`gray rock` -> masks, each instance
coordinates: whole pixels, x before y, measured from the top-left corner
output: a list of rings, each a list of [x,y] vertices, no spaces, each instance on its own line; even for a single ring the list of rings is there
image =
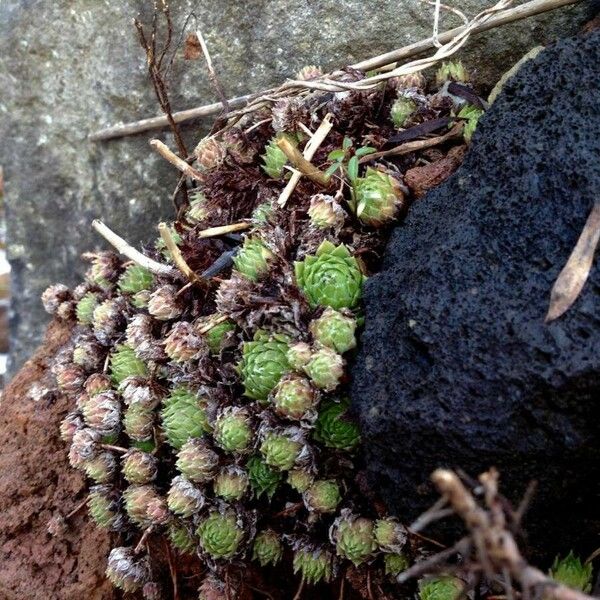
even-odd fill
[[[153,4],[140,0],[1,0],[0,5],[0,140],[0,163],[4,167],[9,221],[9,258],[13,268],[12,369],[16,369],[36,346],[47,319],[37,298],[50,282],[76,283],[82,272],[79,253],[105,244],[88,228],[92,218],[100,217],[135,244],[153,238],[157,221],[171,217],[170,194],[176,182],[176,173],[148,150],[149,134],[102,144],[89,143],[87,135],[98,128],[157,114],[157,104],[146,77],[145,62],[130,19]],[[178,33],[191,10],[195,11],[227,94],[233,96],[277,83],[306,64],[320,64],[327,68],[348,64],[409,43],[430,35],[432,8],[413,0],[367,4],[359,0],[290,1],[255,0],[248,2],[223,0],[217,4],[182,0],[170,2]],[[530,47],[576,31],[584,21],[586,9],[578,6],[480,35],[463,54],[467,65],[477,70],[480,81],[489,86]],[[176,60],[171,76],[174,108],[183,109],[215,100],[202,61],[189,62]],[[470,16],[482,8],[482,0],[462,1],[461,8]],[[186,128],[190,141],[200,134],[197,123]],[[443,28],[459,24],[452,14],[443,18]],[[172,136],[162,132],[161,137],[173,146]]]
[[[474,476],[493,465],[500,469],[503,491],[517,504],[531,479],[539,480],[539,488],[524,524],[535,554],[544,559],[573,548],[585,557],[596,548],[600,524],[600,401],[600,268],[597,261],[579,298],[565,315],[548,325],[544,321],[552,286],[573,249],[600,190],[600,90],[597,86],[600,61],[600,32],[558,43],[527,63],[505,86],[489,112],[481,119],[465,162],[452,177],[411,207],[407,221],[395,230],[386,251],[383,270],[365,284],[366,326],[353,374],[353,402],[362,425],[366,462],[374,487],[407,522],[428,506],[435,496],[427,479],[438,466],[459,467]]]

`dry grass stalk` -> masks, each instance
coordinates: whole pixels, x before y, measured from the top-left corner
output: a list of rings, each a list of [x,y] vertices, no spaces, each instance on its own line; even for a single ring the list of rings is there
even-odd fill
[[[170,266],[158,262],[144,255],[130,245],[122,238],[109,229],[102,221],[96,219],[92,223],[92,227],[110,243],[119,252],[137,264],[146,268],[157,275],[170,276],[176,275],[177,271]]]
[[[174,153],[161,141],[157,139],[150,140],[150,145],[165,159],[185,175],[195,180],[199,181],[203,181],[203,175],[184,160],[179,157]]]
[[[187,264],[184,259],[179,248],[174,240],[167,224],[163,222],[158,227],[160,235],[164,242],[168,251],[171,256],[173,261],[179,270],[192,282],[198,283],[202,281],[201,279]]]

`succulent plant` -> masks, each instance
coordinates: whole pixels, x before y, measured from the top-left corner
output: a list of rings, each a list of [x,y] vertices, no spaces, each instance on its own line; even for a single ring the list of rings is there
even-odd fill
[[[124,527],[125,519],[119,508],[119,495],[113,487],[106,485],[96,485],[91,488],[89,493],[87,502],[89,514],[93,520],[99,527],[113,531],[118,531]]]
[[[96,484],[104,484],[110,482],[113,478],[117,469],[117,462],[113,453],[108,451],[104,452],[101,452],[96,456],[88,460],[83,463],[83,469],[86,475]]]
[[[392,105],[390,112],[390,116],[393,123],[396,128],[405,128],[411,116],[417,109],[417,105],[415,101],[409,97],[405,96],[399,96]]]
[[[416,72],[392,78],[389,81],[390,85],[394,88],[399,91],[411,89],[415,89],[422,91],[425,89],[427,82],[425,78],[421,72]]]
[[[208,353],[208,349],[204,341],[200,335],[196,334],[193,327],[190,323],[182,321],[174,324],[164,342],[165,348],[165,352],[170,359],[175,362],[186,362],[199,357]]]
[[[409,568],[410,564],[408,558],[404,554],[398,553],[389,553],[384,555],[384,566],[385,574],[390,576],[396,577],[402,572]]]
[[[408,537],[406,528],[396,519],[392,517],[387,517],[376,520],[374,528],[374,534],[377,544],[382,551],[391,553],[400,554],[407,542]]]
[[[318,402],[318,397],[316,391],[311,384],[306,378],[294,373],[290,373],[282,377],[273,392],[272,397],[272,402],[274,410],[279,416],[293,420],[309,420],[313,418],[315,414],[315,409]]]
[[[213,434],[216,444],[225,451],[231,453],[245,453],[249,451],[254,434],[253,427],[248,410],[244,407],[232,406],[224,408],[219,412],[215,421]]]
[[[161,415],[164,432],[168,442],[173,448],[179,450],[188,439],[199,437],[212,429],[209,423],[210,402],[206,398],[201,398],[187,386],[178,386],[173,388],[170,394],[164,401],[164,405]]]
[[[295,268],[296,282],[312,306],[329,306],[335,309],[356,307],[361,297],[363,283],[365,279],[355,258],[350,253],[346,246],[342,245],[337,246],[326,240],[319,247],[315,255],[308,256],[301,262],[295,262]]]
[[[61,304],[68,301],[73,297],[68,287],[63,284],[56,284],[48,287],[43,293],[41,298],[44,308],[48,313],[53,315],[56,314]]]
[[[134,294],[148,289],[152,286],[154,278],[151,272],[146,268],[136,264],[132,264],[126,268],[119,278],[117,285],[122,293],[130,294]]]
[[[210,328],[204,335],[204,339],[209,349],[211,354],[215,355],[219,353],[221,349],[223,341],[227,333],[236,329],[235,323],[230,320],[225,321],[217,324]]]
[[[206,502],[205,497],[201,490],[190,481],[182,476],[176,476],[172,481],[167,496],[167,503],[170,510],[177,515],[184,517],[190,517],[202,509]]]
[[[258,562],[261,567],[278,564],[282,558],[283,548],[280,535],[270,528],[256,534],[253,545],[253,551],[252,558]]]
[[[83,258],[91,262],[91,267],[86,273],[86,279],[93,284],[103,289],[107,290],[111,288],[118,278],[120,271],[120,261],[118,257],[114,252],[108,251],[103,252],[89,253],[84,254]]]
[[[129,484],[141,485],[151,483],[156,477],[158,471],[157,464],[157,460],[153,455],[137,449],[130,449],[122,458],[122,474]]]
[[[249,143],[248,137],[245,131],[238,127],[229,127],[221,135],[221,139],[223,144],[226,149],[227,153],[236,164],[241,165],[253,163],[257,153],[254,146]]]
[[[281,432],[273,431],[266,434],[260,446],[260,450],[266,464],[281,471],[287,471],[291,469],[299,458],[303,448],[303,444],[300,435],[300,430],[291,432],[283,431]]]
[[[215,495],[229,502],[241,500],[246,493],[249,485],[249,480],[248,475],[244,469],[234,465],[230,465],[221,469],[213,481],[213,486]]]
[[[284,174],[284,168],[287,163],[287,157],[277,144],[277,138],[272,138],[266,146],[265,148],[265,152],[261,157],[263,161],[262,169],[270,177],[274,179],[281,179]],[[289,136],[285,136],[291,140],[293,139]]]
[[[327,582],[331,581],[333,557],[330,552],[321,547],[307,546],[296,549],[294,553],[293,564],[294,573],[298,573],[306,583],[313,585],[322,581]]]
[[[254,225],[259,226],[265,225],[268,221],[270,216],[274,213],[274,208],[271,202],[263,202],[256,207],[252,213],[252,217],[251,218]]]
[[[148,301],[148,312],[156,319],[163,321],[175,319],[181,316],[183,309],[181,302],[177,295],[177,289],[171,285],[161,285],[152,292]]]
[[[54,371],[55,379],[60,390],[65,393],[70,394],[79,393],[83,387],[86,377],[85,370],[80,366],[73,363],[65,363],[67,364],[57,365]]]
[[[250,485],[256,497],[259,498],[265,493],[270,500],[276,491],[282,479],[282,473],[274,469],[267,465],[260,456],[253,456],[248,461],[246,466],[248,471]]]
[[[61,422],[59,430],[61,439],[65,442],[70,444],[76,431],[83,428],[85,424],[82,417],[79,412],[70,412]]]
[[[176,520],[172,520],[169,524],[167,531],[167,534],[173,547],[186,554],[193,554],[197,545],[197,539],[191,529],[183,522]]]
[[[303,501],[308,510],[316,513],[325,514],[335,512],[341,500],[341,493],[339,485],[333,480],[318,480],[313,482],[311,486],[303,493]]]
[[[181,447],[177,455],[176,465],[178,470],[188,479],[193,482],[198,483],[209,481],[214,477],[219,463],[219,456],[204,439],[192,438],[186,441]]]
[[[306,65],[297,73],[295,77],[297,80],[306,81],[317,79],[323,75],[321,68],[315,65]]]
[[[480,117],[484,114],[484,110],[471,105],[465,105],[459,112],[457,117],[466,120],[463,130],[463,136],[468,145],[469,144],[476,128]]]
[[[110,365],[111,377],[115,385],[121,384],[126,378],[136,376],[145,376],[149,373],[144,362],[138,358],[132,348],[124,344],[117,346],[110,359]]]
[[[122,303],[117,299],[107,299],[95,307],[93,314],[93,328],[94,334],[100,343],[109,347],[114,340],[118,336],[125,325],[125,321]]]
[[[442,86],[447,81],[453,81],[465,83],[469,82],[470,77],[467,71],[461,61],[446,61],[448,62],[443,62],[436,72],[436,82],[438,86]]]
[[[232,558],[240,549],[244,536],[244,530],[236,514],[230,510],[225,510],[224,512],[212,511],[207,518],[202,521],[198,527],[197,532],[202,550],[214,559],[225,559]]]
[[[316,351],[304,368],[304,372],[309,376],[313,384],[318,388],[325,391],[332,391],[339,385],[341,380],[344,375],[344,361],[342,357],[330,348],[325,347]]]
[[[167,502],[164,497],[157,495],[148,502],[146,511],[148,519],[151,525],[156,526],[161,526],[166,524],[171,520],[172,516],[169,510]]]
[[[112,385],[110,377],[102,373],[94,373],[86,379],[84,384],[84,388],[86,392],[90,397],[107,390],[111,389]]]
[[[349,451],[354,449],[360,442],[360,432],[357,424],[347,417],[349,403],[346,399],[338,402],[331,400],[323,404],[315,423],[314,437],[318,441],[325,445],[326,447]]]
[[[186,219],[194,223],[198,223],[204,221],[209,215],[209,211],[207,207],[207,201],[203,192],[199,190],[192,196],[189,207],[185,214]]]
[[[152,440],[154,434],[155,414],[152,407],[137,403],[129,405],[124,412],[123,419],[123,428],[128,437],[137,442],[147,442]]]
[[[151,578],[149,565],[147,557],[143,555],[137,555],[133,548],[125,547],[116,547],[109,553],[106,575],[113,585],[126,592],[134,592],[142,588]]]
[[[284,336],[279,335],[269,336],[262,332],[258,332],[253,341],[242,343],[242,360],[239,369],[245,390],[244,394],[248,397],[261,401],[266,401],[270,392],[274,389],[284,373],[289,370],[289,364],[287,359],[288,341]]]
[[[131,485],[123,491],[123,500],[125,511],[132,522],[143,528],[153,525],[148,512],[148,507],[150,503],[158,498],[158,493],[155,487],[151,485]]]
[[[99,295],[93,292],[88,292],[77,302],[75,310],[78,322],[83,325],[91,325],[93,322],[93,318],[94,312],[99,303]]]
[[[340,354],[342,354],[356,347],[356,339],[355,334],[357,325],[356,320],[347,310],[337,311],[328,307],[319,318],[312,321],[309,325],[309,329],[316,343],[334,350]]]
[[[295,133],[299,131],[300,125],[306,123],[310,118],[310,114],[303,99],[298,97],[287,97],[279,100],[274,103],[271,110],[272,118],[271,126],[277,132],[282,134],[286,133]]]
[[[209,136],[204,138],[199,142],[194,150],[197,160],[197,166],[200,171],[204,173],[207,173],[216,169],[222,164],[226,156],[226,150],[223,144],[218,141],[214,136]]]
[[[90,372],[101,368],[104,362],[106,353],[104,348],[97,342],[94,336],[83,335],[78,338],[72,355],[73,363],[79,365],[86,371]]]
[[[404,205],[404,194],[397,179],[381,171],[368,167],[365,176],[357,180],[355,187],[356,216],[368,226],[379,227],[396,219]]]
[[[310,488],[314,481],[314,476],[308,469],[291,469],[287,475],[287,482],[294,490],[300,493],[303,493]]]
[[[591,562],[585,563],[571,551],[566,557],[556,557],[549,573],[551,578],[560,583],[589,595],[592,588],[592,582],[593,566]]]
[[[164,596],[161,591],[161,588],[158,583],[154,582],[149,582],[143,585],[142,591],[142,595],[144,600],[162,600]]]
[[[350,560],[356,567],[371,557],[377,548],[377,544],[374,535],[374,525],[372,520],[366,518],[353,515],[345,508],[332,526],[331,535],[332,541],[335,543],[338,556]]]
[[[334,227],[341,227],[344,225],[346,214],[338,201],[333,196],[322,194],[318,194],[311,197],[308,213],[311,224],[320,229],[324,229]]]
[[[71,444],[69,451],[69,460],[71,465],[75,468],[82,468],[85,461],[90,460],[98,454],[102,437],[100,433],[95,430],[88,427],[83,427],[73,433]]]
[[[312,351],[310,345],[305,342],[296,342],[289,345],[288,351],[286,356],[290,367],[291,368],[297,371],[302,371],[305,366],[309,361],[312,355]]]
[[[449,576],[441,576],[435,577],[425,578],[419,581],[419,600],[456,600],[464,587],[463,583],[457,578]]]
[[[235,269],[240,273],[252,281],[257,281],[259,278],[267,273],[274,256],[272,252],[259,237],[254,236],[252,237],[246,237],[242,246],[236,255],[233,259]]]
[[[121,412],[119,399],[115,391],[109,390],[95,395],[88,400],[82,408],[84,420],[89,427],[93,428],[104,436],[109,436],[118,434],[121,427]]]

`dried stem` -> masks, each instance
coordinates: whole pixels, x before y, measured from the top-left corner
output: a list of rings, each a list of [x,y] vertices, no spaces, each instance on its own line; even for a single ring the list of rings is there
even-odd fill
[[[64,517],[66,521],[67,520],[71,518],[85,507],[88,501],[87,497],[83,500],[73,509]]]
[[[169,228],[165,222],[159,224],[158,228],[160,235],[164,242],[168,251],[171,256],[173,261],[177,267],[191,282],[200,283],[202,280],[189,266],[184,259],[179,248],[173,238]]]
[[[123,447],[118,446],[109,444],[101,444],[100,447],[106,450],[109,450],[124,454],[128,452],[128,449]]]
[[[303,157],[308,161],[312,160],[318,149],[325,139],[332,127],[332,115],[328,113],[324,118],[318,128],[308,141],[303,152]],[[280,207],[284,207],[299,181],[302,175],[300,172],[294,172],[292,176],[281,194],[277,202]]]
[[[207,66],[210,80],[222,104],[224,113],[229,112],[229,105],[220,82],[216,74],[209,51],[203,36],[200,30],[196,30],[196,35],[200,44]]]
[[[361,164],[385,157],[402,155],[432,147],[443,143],[447,141],[461,136],[464,123],[457,123],[453,128],[444,135],[422,140],[417,140],[404,143],[391,149],[373,153],[362,157],[359,161]]]
[[[119,252],[137,264],[146,268],[157,275],[168,276],[174,276],[177,271],[170,266],[160,263],[144,255],[131,246],[122,238],[109,229],[102,221],[96,219],[92,223],[92,227],[110,243]]]
[[[157,139],[150,140],[150,145],[164,158],[184,174],[189,177],[200,182],[204,179],[203,175],[184,160],[179,157],[174,153],[161,141]]]
[[[154,528],[151,524],[151,526],[144,530],[143,534],[135,548],[134,551],[135,554],[139,554],[142,551],[143,547],[152,531],[153,531]]]
[[[305,584],[305,580],[302,576],[299,586],[295,595],[294,596],[293,600],[300,600]]]
[[[179,600],[178,584],[177,579],[177,571],[175,566],[173,563],[173,559],[170,544],[164,538],[164,544],[166,548],[166,552],[168,560],[169,569],[172,582],[173,590],[173,600]]]
[[[448,501],[456,513],[463,521],[469,531],[469,536],[459,542],[471,547],[463,549],[461,553],[471,560],[466,561],[466,569],[472,572],[483,570],[490,579],[503,579],[509,595],[512,582],[518,584],[524,597],[541,593],[546,597],[556,600],[590,600],[590,596],[557,583],[537,568],[530,566],[520,552],[512,532],[507,527],[512,513],[507,510],[507,501],[498,493],[498,471],[492,469],[480,475],[479,484],[483,493],[481,504],[454,471],[439,469],[432,474],[432,479],[438,490]],[[428,559],[439,565],[449,557],[448,550]],[[410,569],[399,577],[406,577]],[[474,555],[469,558],[466,553]]]
[[[477,23],[470,29],[469,36],[516,21],[579,2],[581,0],[531,0],[530,2],[508,9],[498,10],[495,15]],[[364,72],[385,67],[435,48],[435,39],[430,37],[393,51],[350,65],[350,68]],[[261,92],[233,98],[228,101],[229,109],[240,109],[244,112],[251,112],[273,99],[289,94],[291,89],[299,90],[307,89],[309,82],[294,81],[284,84],[278,88],[272,88]],[[167,117],[153,117],[134,122],[110,127],[98,131],[89,136],[92,141],[105,140],[162,128],[169,124]],[[222,111],[222,102],[205,105],[172,114],[173,123],[180,123],[217,114]],[[462,26],[437,35],[437,40],[441,43],[447,43],[465,32],[468,26]],[[330,80],[340,77],[345,71],[338,70],[323,78]],[[328,89],[335,91],[348,88],[348,84],[337,83],[337,90],[329,84]],[[257,103],[248,110],[250,102]]]
[[[229,319],[228,315],[221,315],[216,317],[201,327],[198,328],[198,334],[204,334],[217,325]]]
[[[283,137],[276,141],[278,146],[281,149],[293,165],[295,167],[304,175],[316,183],[324,187],[328,187],[330,182],[330,177],[307,160],[304,157],[297,147],[286,138]]]
[[[241,222],[233,224],[208,228],[198,233],[197,236],[199,238],[205,238],[214,237],[238,231],[249,229],[253,225],[248,222]]]

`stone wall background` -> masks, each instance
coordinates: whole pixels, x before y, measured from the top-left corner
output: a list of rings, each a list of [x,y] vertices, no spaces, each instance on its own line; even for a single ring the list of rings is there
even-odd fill
[[[157,221],[171,217],[170,197],[178,175],[149,149],[148,140],[157,136],[173,147],[171,136],[161,131],[98,144],[87,141],[88,134],[101,127],[157,114],[157,105],[146,75],[145,58],[137,40],[131,19],[140,12],[148,18],[152,7],[150,0],[0,0],[0,164],[4,169],[8,225],[8,256],[12,268],[11,371],[15,372],[40,341],[47,319],[38,297],[50,282],[75,283],[83,274],[80,252],[105,245],[88,227],[93,218],[102,217],[109,226],[135,244],[155,238]],[[347,0],[221,0],[217,2],[174,0],[170,3],[177,33],[192,10],[204,34],[227,95],[248,93],[282,81],[306,64],[321,64],[325,69],[342,66],[404,45],[430,35],[433,8],[415,0],[381,1]],[[461,54],[466,66],[476,71],[479,82],[488,87],[528,49],[575,33],[585,21],[588,9],[584,3],[480,35],[472,40]],[[171,88],[175,111],[215,100],[201,61],[183,61],[179,52],[172,71]],[[492,3],[479,0],[451,1],[470,16]],[[201,136],[207,122],[187,125],[185,131],[190,141]],[[460,24],[454,15],[443,15],[441,30]]]

